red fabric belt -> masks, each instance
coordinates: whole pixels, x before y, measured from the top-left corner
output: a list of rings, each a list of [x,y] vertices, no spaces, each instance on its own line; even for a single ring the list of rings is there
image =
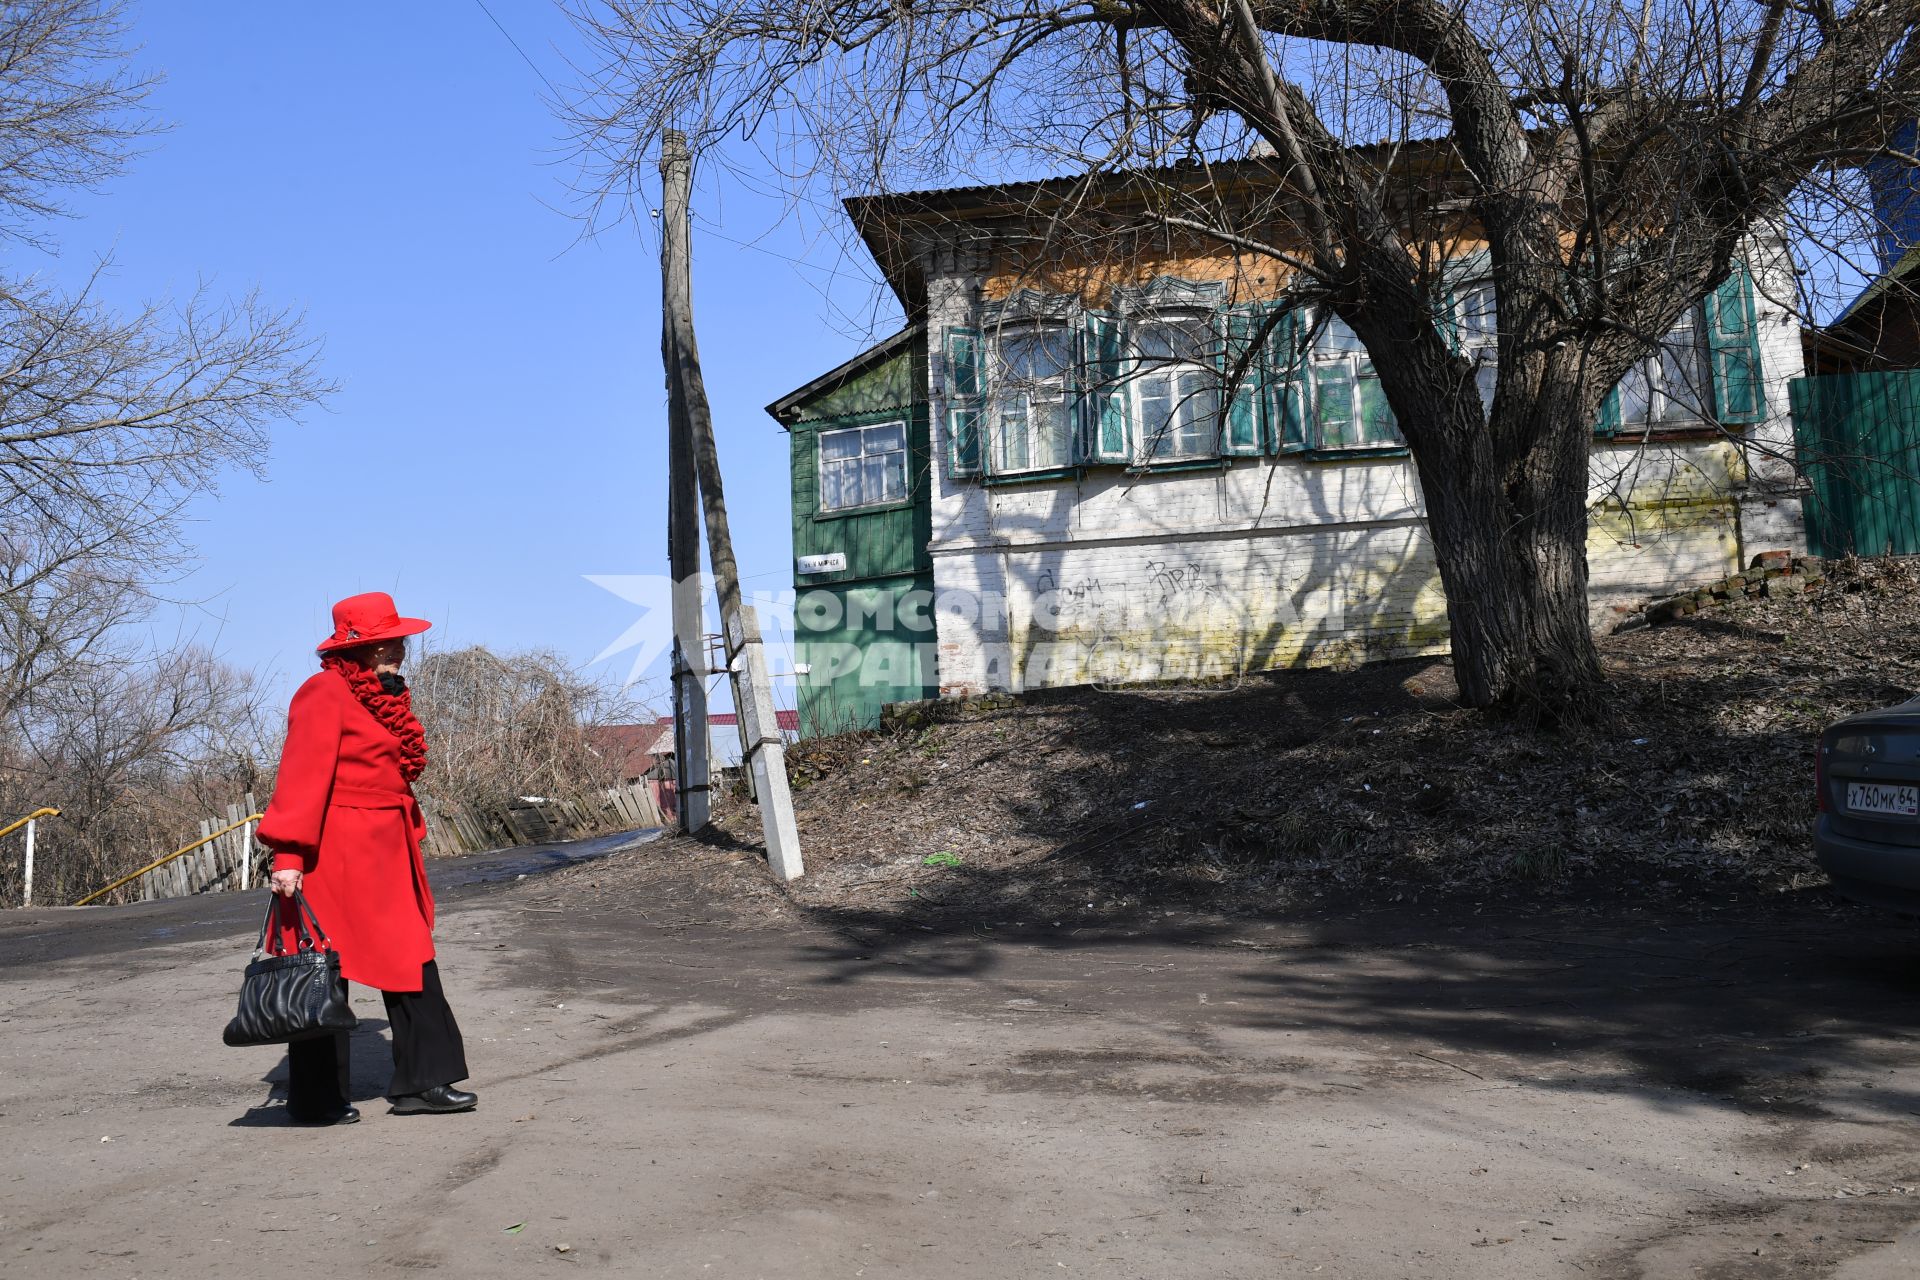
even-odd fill
[[[388,791],[380,789],[352,787],[336,785],[332,788],[328,803],[333,806],[356,808],[387,809],[391,808],[410,809],[415,803],[415,798],[409,793]]]

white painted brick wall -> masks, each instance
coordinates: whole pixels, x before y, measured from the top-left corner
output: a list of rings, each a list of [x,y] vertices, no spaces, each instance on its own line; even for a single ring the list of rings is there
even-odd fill
[[[1126,678],[1167,678],[1445,651],[1445,610],[1414,467],[1405,458],[1325,463],[1288,458],[1241,459],[1225,470],[1132,476],[1107,467],[1074,479],[1009,486],[950,480],[945,473],[948,378],[942,344],[947,327],[980,328],[979,276],[930,259],[928,324],[935,437],[931,550],[940,609],[940,682],[946,694],[1089,682],[1120,666]],[[1793,479],[1786,382],[1803,371],[1798,325],[1788,309],[1764,296],[1793,297],[1783,255],[1756,266],[1763,285],[1757,305],[1769,416],[1740,442],[1712,441],[1644,447],[1620,443],[1595,447],[1592,468],[1593,497],[1626,499],[1596,513],[1589,549],[1594,621],[1600,628],[1649,597],[1723,577],[1758,549],[1805,549]]]

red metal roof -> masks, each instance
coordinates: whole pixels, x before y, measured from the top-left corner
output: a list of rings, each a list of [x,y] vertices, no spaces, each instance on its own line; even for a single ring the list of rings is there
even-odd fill
[[[642,775],[653,765],[657,756],[671,753],[673,746],[670,724],[664,726],[657,723],[588,726],[585,731],[588,743],[605,756],[620,763],[622,776],[635,777]]]
[[[776,721],[781,731],[798,732],[799,722],[797,709],[776,709]],[[738,726],[738,717],[736,713],[709,713],[709,725],[730,726]],[[673,724],[673,716],[661,716],[657,723],[661,726],[670,729]]]

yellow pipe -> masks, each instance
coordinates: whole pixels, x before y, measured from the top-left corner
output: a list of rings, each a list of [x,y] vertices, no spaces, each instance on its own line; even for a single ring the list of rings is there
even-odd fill
[[[0,828],[0,839],[31,822],[44,817],[59,817],[61,812],[58,808],[43,807],[26,816]]]
[[[176,859],[194,851],[211,841],[232,831],[262,818],[264,814],[256,813],[228,825],[132,873],[77,901],[73,905],[82,906]]]

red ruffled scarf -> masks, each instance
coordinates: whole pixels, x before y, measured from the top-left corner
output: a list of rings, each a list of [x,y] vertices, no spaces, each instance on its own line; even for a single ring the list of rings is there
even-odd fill
[[[399,742],[400,766],[404,778],[410,785],[420,777],[426,767],[427,747],[423,728],[412,712],[410,689],[393,694],[385,692],[376,671],[334,653],[321,658],[321,668],[335,672],[345,680],[353,694]]]

